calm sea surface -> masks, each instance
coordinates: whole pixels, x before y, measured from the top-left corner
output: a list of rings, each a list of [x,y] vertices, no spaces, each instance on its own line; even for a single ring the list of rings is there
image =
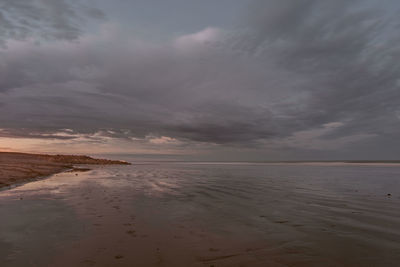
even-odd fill
[[[202,163],[168,162],[142,162],[129,166],[94,167],[92,171],[81,173],[65,173],[0,192],[0,266],[278,266],[399,266],[400,258],[400,165],[321,164]]]

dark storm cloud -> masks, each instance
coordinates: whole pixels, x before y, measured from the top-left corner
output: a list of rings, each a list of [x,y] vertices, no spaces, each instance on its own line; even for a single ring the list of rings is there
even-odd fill
[[[252,16],[247,19],[251,27],[246,39],[237,43],[237,49],[247,50],[284,69],[302,76],[304,83],[298,83],[295,90],[309,93],[310,97],[306,103],[306,108],[294,114],[294,118],[303,122],[307,128],[335,121],[341,121],[346,124],[339,131],[335,131],[335,135],[357,133],[383,133],[387,128],[391,132],[399,132],[398,107],[400,100],[399,80],[400,76],[400,56],[398,28],[399,20],[385,11],[383,7],[372,6],[368,1],[326,1],[302,0],[295,3],[291,1],[254,1],[252,8]]]
[[[0,0],[0,43],[5,44],[10,39],[22,40],[31,37],[39,41],[44,39],[73,40],[79,37],[82,32],[81,25],[89,18],[104,19],[105,15],[101,10],[87,6],[80,2],[72,0]]]
[[[262,0],[253,1],[241,27],[233,31],[210,28],[194,34],[182,36],[163,44],[136,39],[112,24],[103,25],[102,31],[96,36],[82,36],[77,43],[35,45],[31,42],[21,42],[2,51],[0,55],[0,125],[10,133],[30,128],[36,137],[58,137],[56,133],[66,128],[72,128],[74,133],[91,134],[101,131],[104,136],[115,138],[145,138],[149,136],[166,136],[188,142],[214,143],[228,145],[251,145],[275,148],[288,147],[311,149],[334,149],[347,144],[374,140],[379,143],[387,136],[399,134],[400,102],[400,54],[398,28],[398,19],[385,10],[372,6],[368,1]],[[74,22],[79,13],[63,1],[52,1],[55,10],[64,10],[59,21],[46,20],[42,23],[51,23],[60,32],[53,38],[76,39],[81,31]],[[22,5],[29,25],[36,22],[35,18],[42,11],[35,11],[33,3],[24,8],[25,1],[2,2],[9,6]],[[3,26],[2,39],[19,39],[11,35],[10,30],[17,25],[6,19],[11,26]],[[27,27],[29,35],[48,34],[45,30],[32,31]],[[97,17],[103,16],[94,9],[85,13]],[[67,135],[60,138],[74,138]]]

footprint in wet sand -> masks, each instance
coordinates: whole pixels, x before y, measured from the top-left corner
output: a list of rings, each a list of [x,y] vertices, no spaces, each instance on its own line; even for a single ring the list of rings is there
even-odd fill
[[[125,232],[133,237],[136,237],[136,231],[132,230],[130,230],[128,231]]]
[[[96,262],[91,260],[86,260],[82,261],[83,264],[87,266],[92,266],[96,265]]]
[[[275,221],[275,223],[279,223],[282,224],[290,222],[286,220],[283,220],[279,221]]]

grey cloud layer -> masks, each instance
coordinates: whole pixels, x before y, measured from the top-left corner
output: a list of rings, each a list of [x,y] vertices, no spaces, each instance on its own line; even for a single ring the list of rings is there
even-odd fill
[[[10,39],[23,40],[30,37],[38,40],[36,41],[53,39],[58,40],[73,40],[78,38],[82,32],[81,25],[86,22],[86,18],[93,19],[104,19],[106,15],[100,10],[86,5],[82,2],[70,0],[0,0],[0,44],[5,44]]]
[[[242,28],[232,31],[209,29],[162,44],[137,39],[122,32],[114,25],[106,25],[98,36],[83,35],[78,43],[46,44],[38,46],[31,42],[19,43],[0,52],[0,126],[23,137],[31,132],[37,137],[42,133],[56,132],[69,127],[77,133],[94,133],[102,129],[114,129],[112,136],[119,138],[144,138],[149,135],[174,137],[181,140],[237,146],[289,147],[296,143],[309,142],[310,137],[327,142],[333,147],[345,144],[344,140],[353,143],[369,141],[387,146],[388,140],[399,133],[400,103],[400,51],[397,31],[398,21],[383,11],[369,5],[367,1],[261,0],[252,3]],[[75,39],[81,32],[68,29],[75,26],[63,20],[62,27],[56,27],[63,39]],[[67,2],[55,0],[55,8],[60,8],[66,18],[73,18],[77,13],[76,9],[61,7]],[[11,38],[9,27],[0,36],[1,41]],[[3,2],[9,5],[26,1]],[[36,10],[28,7],[29,13],[36,14]],[[27,16],[29,24],[36,20]],[[31,31],[32,36],[40,33]]]

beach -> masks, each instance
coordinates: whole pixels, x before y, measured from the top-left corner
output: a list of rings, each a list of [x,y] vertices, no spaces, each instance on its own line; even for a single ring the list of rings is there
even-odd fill
[[[25,0],[0,0],[0,267],[42,267],[131,266],[148,267],[400,267],[400,15],[400,1],[233,0],[165,1]]]
[[[91,165],[127,164],[126,162],[114,160],[96,159],[87,156],[71,155],[55,155],[33,154],[22,153],[0,152],[0,188],[3,187],[10,186],[47,176],[64,171],[73,169],[78,170],[73,166],[82,164]]]
[[[400,218],[398,207],[400,203],[400,166],[389,165],[373,166],[350,164],[300,164],[141,162],[130,166],[110,165],[99,165],[86,172],[65,172],[0,192],[0,257],[3,266],[242,266],[395,266],[399,260]]]

